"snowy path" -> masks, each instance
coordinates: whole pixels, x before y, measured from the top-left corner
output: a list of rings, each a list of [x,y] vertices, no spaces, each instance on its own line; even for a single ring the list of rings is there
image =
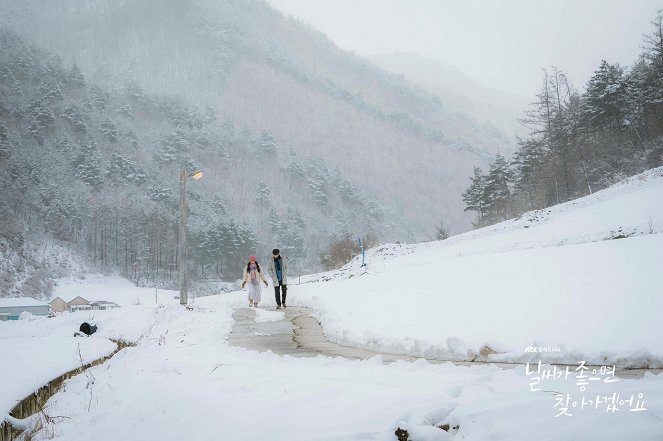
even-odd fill
[[[298,357],[308,357],[321,355],[332,356],[341,356],[346,358],[366,360],[379,355],[387,362],[402,360],[413,361],[417,358],[409,356],[379,353],[359,348],[343,346],[329,342],[325,337],[321,325],[311,314],[311,310],[307,308],[295,307],[290,307],[279,311],[274,310],[241,308],[232,315],[235,321],[229,340],[230,345],[242,347],[263,352],[270,350],[279,355],[288,355]]]
[[[412,356],[373,351],[361,348],[340,345],[330,342],[324,335],[323,329],[318,320],[313,317],[311,309],[302,307],[290,307],[282,310],[243,308],[237,309],[233,315],[234,323],[229,339],[229,345],[262,352],[271,351],[278,355],[287,355],[296,357],[337,356],[352,359],[366,360],[379,356],[387,363],[400,360],[415,361],[421,358]],[[482,361],[457,361],[425,358],[429,363],[438,364],[449,362],[459,366],[494,365],[504,369],[510,369],[524,366],[524,363],[494,363]],[[642,378],[647,371],[656,374],[662,373],[663,369],[626,369],[617,367],[616,376],[623,378]]]

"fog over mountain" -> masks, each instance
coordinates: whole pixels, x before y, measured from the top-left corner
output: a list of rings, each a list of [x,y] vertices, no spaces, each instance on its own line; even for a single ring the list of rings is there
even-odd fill
[[[189,187],[192,197],[189,228],[202,239],[210,234],[212,224],[243,225],[254,234],[245,249],[296,248],[302,268],[315,268],[324,249],[334,238],[370,235],[382,241],[417,241],[431,239],[441,221],[456,232],[470,229],[471,220],[460,197],[475,164],[487,164],[495,152],[512,149],[510,137],[482,118],[478,120],[454,109],[437,96],[334,45],[323,34],[272,9],[266,2],[251,0],[152,0],[130,1],[102,0],[1,0],[0,23],[12,48],[3,47],[8,81],[3,100],[12,101],[14,110],[2,116],[12,154],[21,145],[47,151],[49,155],[67,155],[61,146],[76,144],[81,162],[91,153],[99,173],[83,187],[73,181],[58,189],[62,195],[72,196],[67,185],[76,186],[81,198],[97,202],[114,193],[110,171],[140,169],[146,177],[136,180],[133,171],[127,174],[135,209],[156,188],[167,190],[163,200],[151,198],[166,230],[175,235],[177,178],[180,168],[203,168],[206,178]],[[28,135],[27,120],[34,117],[36,101],[52,120],[35,138]],[[29,164],[39,156],[10,155],[8,167]],[[21,57],[29,57],[32,68],[29,82],[19,74]],[[57,77],[80,76],[84,85],[73,86]],[[89,236],[88,241],[95,257],[99,240]],[[169,258],[150,267],[177,265]],[[152,261],[156,242],[144,250]],[[224,256],[224,244],[220,244],[216,253]],[[47,91],[60,90],[53,100]],[[222,277],[224,262],[215,271]],[[57,76],[42,74],[52,68]],[[209,270],[201,262],[201,275]]]
[[[440,97],[443,104],[448,107],[465,113],[480,121],[486,121],[497,127],[509,136],[527,136],[528,130],[517,120],[521,119],[531,99],[487,86],[455,68],[413,53],[398,52],[371,55],[367,57],[371,62],[389,72],[403,75],[407,80],[420,85],[426,90]],[[511,147],[515,147],[515,143],[505,145],[506,150],[501,153],[505,154],[512,153]]]

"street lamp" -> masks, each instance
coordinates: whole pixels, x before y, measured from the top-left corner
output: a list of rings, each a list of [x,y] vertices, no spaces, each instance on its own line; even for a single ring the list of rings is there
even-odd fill
[[[186,192],[185,194],[186,181],[189,177],[195,180],[199,179],[203,176],[203,172],[201,170],[197,170],[191,173],[188,173],[184,170],[180,170],[180,213],[179,236],[179,251],[180,273],[180,305],[187,305],[188,301],[188,281],[187,277],[188,263],[187,241],[186,234]]]

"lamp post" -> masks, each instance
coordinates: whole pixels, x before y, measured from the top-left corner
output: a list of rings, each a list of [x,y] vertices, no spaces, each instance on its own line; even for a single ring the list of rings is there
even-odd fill
[[[188,301],[188,280],[187,276],[188,266],[187,238],[186,237],[186,218],[187,214],[186,205],[186,181],[189,177],[195,180],[199,179],[203,176],[203,172],[198,170],[188,174],[185,170],[180,170],[180,212],[179,235],[179,252],[180,274],[180,305],[187,305]]]

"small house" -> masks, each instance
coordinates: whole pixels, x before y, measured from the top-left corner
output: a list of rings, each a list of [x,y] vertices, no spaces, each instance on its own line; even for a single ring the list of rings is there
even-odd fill
[[[119,307],[120,306],[113,302],[107,301],[95,301],[90,303],[90,307],[91,306],[93,310],[106,310],[110,309],[119,308]]]
[[[59,297],[54,298],[50,303],[50,307],[53,312],[62,312],[67,311],[69,307],[68,303]]]
[[[19,297],[17,298],[0,298],[0,320],[17,320],[22,312],[28,312],[34,315],[43,316],[49,316],[49,304],[44,303],[35,299],[28,297]]]
[[[71,312],[83,310],[91,310],[92,308],[89,301],[85,299],[80,296],[77,296],[69,301],[67,301],[59,297],[54,298],[50,303],[50,307],[53,312],[58,312],[71,311]]]
[[[99,300],[90,302],[81,296],[77,296],[67,302],[65,299],[70,298],[64,295],[64,299],[60,297],[55,297],[50,304],[52,312],[61,312],[68,311],[73,312],[80,311],[101,310],[105,310],[117,308],[121,306],[111,301]]]

